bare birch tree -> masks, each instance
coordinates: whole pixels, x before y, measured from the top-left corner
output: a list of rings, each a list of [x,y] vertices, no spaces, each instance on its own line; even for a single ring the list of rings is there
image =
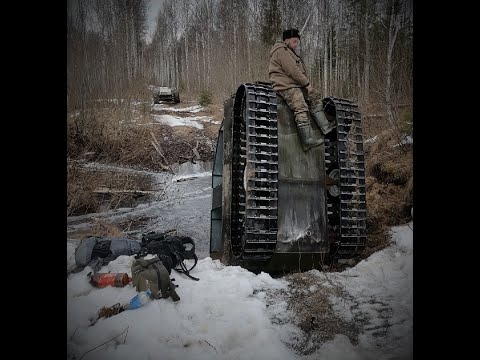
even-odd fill
[[[281,40],[282,30],[292,27],[302,29],[308,17],[307,26],[303,29],[300,54],[304,60],[310,80],[325,96],[352,97],[363,103],[383,103],[390,113],[395,103],[411,103],[413,82],[412,77],[412,0],[261,0],[165,0],[158,14],[156,26],[150,45],[145,42],[148,0],[69,0],[67,15],[67,102],[69,107],[81,108],[90,99],[117,95],[129,89],[136,83],[152,83],[156,85],[177,86],[182,91],[195,95],[206,89],[223,98],[228,96],[244,81],[268,81],[269,52],[275,41]]]

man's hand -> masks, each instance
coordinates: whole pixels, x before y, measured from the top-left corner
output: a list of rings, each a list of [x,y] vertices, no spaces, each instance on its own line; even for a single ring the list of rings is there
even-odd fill
[[[310,84],[306,87],[307,93],[311,94],[314,89],[313,88]]]

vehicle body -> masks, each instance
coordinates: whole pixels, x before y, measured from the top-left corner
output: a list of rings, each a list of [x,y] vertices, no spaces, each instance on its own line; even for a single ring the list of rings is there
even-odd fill
[[[242,84],[234,95],[224,103],[224,118],[219,132],[212,176],[212,196],[210,252],[212,258],[221,260],[228,265],[239,265],[253,271],[275,272],[319,268],[332,261],[354,258],[364,249],[366,241],[366,203],[365,172],[361,118],[357,106],[349,100],[328,97],[323,100],[325,114],[330,121],[336,121],[337,125],[325,138],[325,143],[305,152],[299,139],[293,113],[283,99],[277,96],[269,83],[256,83]],[[320,136],[320,130],[310,116],[315,137]]]
[[[161,101],[168,102],[178,103],[180,102],[180,98],[178,90],[176,88],[166,87],[159,87],[154,93],[153,97],[154,101],[155,104],[159,104]]]

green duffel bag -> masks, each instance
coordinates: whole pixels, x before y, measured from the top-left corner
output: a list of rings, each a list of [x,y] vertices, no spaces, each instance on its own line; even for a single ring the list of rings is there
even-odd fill
[[[155,299],[172,297],[173,301],[181,300],[175,290],[175,286],[169,276],[168,270],[166,269],[161,260],[157,257],[152,258],[147,260],[143,258],[135,259],[132,264],[131,268],[132,278],[132,283],[138,292],[151,290],[153,298]]]

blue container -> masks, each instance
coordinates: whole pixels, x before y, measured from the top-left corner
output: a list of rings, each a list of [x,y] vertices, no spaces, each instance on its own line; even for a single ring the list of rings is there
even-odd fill
[[[140,292],[130,300],[129,305],[128,303],[125,307],[126,310],[136,309],[141,307],[152,300],[151,295],[151,293],[150,288],[149,290]]]

